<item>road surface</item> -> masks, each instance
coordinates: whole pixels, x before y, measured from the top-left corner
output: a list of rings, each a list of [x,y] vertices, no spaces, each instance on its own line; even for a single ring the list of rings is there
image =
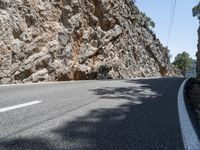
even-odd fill
[[[183,146],[178,115],[177,100],[177,96],[179,88],[183,80],[182,78],[164,78],[160,79],[151,79],[104,81],[85,81],[75,82],[47,83],[27,85],[0,86],[0,150],[91,150],[184,150]]]

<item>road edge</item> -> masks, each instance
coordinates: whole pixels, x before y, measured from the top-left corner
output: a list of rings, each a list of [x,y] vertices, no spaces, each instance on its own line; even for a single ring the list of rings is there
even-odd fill
[[[125,79],[110,79],[102,80],[104,79],[100,80],[77,80],[61,81],[46,81],[34,83],[34,82],[23,83],[19,83],[15,84],[14,83],[4,84],[0,84],[0,87],[6,87],[19,86],[34,85],[42,85],[53,84],[68,83],[78,83],[78,82],[80,83],[96,81],[118,81],[125,80],[123,81],[130,80],[134,80],[149,79],[159,79],[163,77],[137,77],[139,78]],[[172,78],[170,77],[165,77],[168,78]]]
[[[200,150],[200,142],[191,121],[186,107],[185,100],[185,90],[186,84],[189,80],[191,78],[188,78],[184,80],[179,89],[178,96],[178,105],[179,119],[181,130],[182,137],[185,150]]]

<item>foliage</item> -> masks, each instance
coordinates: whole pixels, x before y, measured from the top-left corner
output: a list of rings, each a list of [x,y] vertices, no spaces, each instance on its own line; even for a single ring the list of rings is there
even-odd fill
[[[167,45],[165,48],[164,46],[164,49],[167,53],[169,60],[172,58],[172,54],[171,56],[170,51]]]
[[[149,17],[145,15],[147,14],[143,13],[142,14],[143,18],[144,16],[145,22],[146,22],[148,27],[150,27],[155,28],[155,24],[153,20],[152,22],[152,19]]]
[[[198,18],[199,21],[200,19],[200,2],[195,6],[194,6],[192,10],[193,16]]]
[[[183,52],[181,53],[176,56],[174,61],[173,64],[182,71],[183,76],[185,77],[187,71],[191,69],[192,67],[192,58],[190,58],[189,54],[187,52]]]

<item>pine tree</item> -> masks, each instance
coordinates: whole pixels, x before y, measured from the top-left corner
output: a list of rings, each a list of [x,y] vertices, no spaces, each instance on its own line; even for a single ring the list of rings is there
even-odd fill
[[[186,76],[186,72],[191,69],[192,65],[192,58],[190,58],[189,54],[186,52],[182,52],[184,53],[181,53],[176,56],[174,61],[173,64],[182,71],[182,75],[185,77]]]

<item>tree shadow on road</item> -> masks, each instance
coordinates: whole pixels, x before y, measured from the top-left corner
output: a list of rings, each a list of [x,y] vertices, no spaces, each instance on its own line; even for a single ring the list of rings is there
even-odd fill
[[[114,108],[101,108],[90,111],[86,116],[81,116],[70,122],[65,123],[64,125],[51,131],[54,135],[59,135],[63,141],[63,145],[58,146],[54,143],[50,143],[47,141],[43,141],[39,139],[16,139],[0,142],[0,147],[2,150],[13,149],[30,143],[30,147],[24,147],[31,150],[36,149],[31,147],[33,142],[34,145],[38,145],[37,150],[61,149],[72,150],[146,150],[174,150],[172,149],[180,150],[184,149],[181,140],[181,136],[180,127],[178,119],[177,101],[175,96],[182,79],[170,79],[178,83],[172,89],[173,82],[166,79],[162,79],[158,83],[158,79],[153,79],[149,80],[137,80],[125,81],[129,86],[115,87],[111,85],[107,87],[95,89],[92,89],[88,92],[91,92],[102,100],[123,100],[126,102]],[[166,94],[166,90],[170,94]]]

